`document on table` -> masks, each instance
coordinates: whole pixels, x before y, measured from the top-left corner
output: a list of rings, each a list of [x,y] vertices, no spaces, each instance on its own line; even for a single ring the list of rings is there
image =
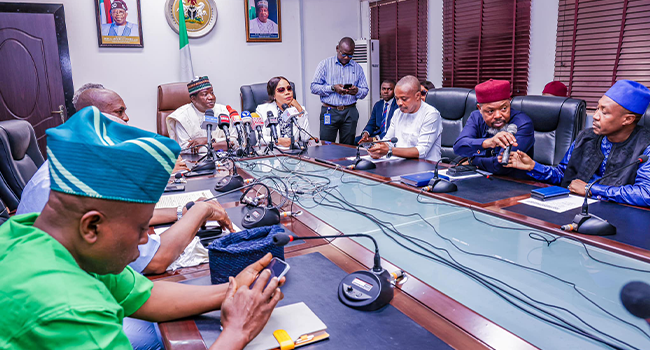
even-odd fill
[[[155,209],[168,208],[177,208],[182,205],[184,205],[191,201],[195,201],[201,197],[210,198],[214,196],[210,190],[202,190],[204,191],[199,191],[176,194],[163,195],[158,202],[155,207]]]
[[[532,198],[521,200],[518,202],[528,205],[548,210],[559,213],[562,213],[573,209],[580,208],[584,201],[584,197],[579,196],[571,194],[567,197],[560,198],[543,201]],[[598,200],[592,199],[588,199],[589,204],[596,202]]]
[[[405,158],[393,156],[389,158],[387,158],[384,156],[378,159],[373,159],[370,155],[366,155],[359,158],[370,161],[374,163],[377,163],[389,161],[400,160],[404,159]],[[352,161],[356,159],[356,157],[347,157],[346,159],[350,160]]]
[[[164,226],[155,227],[154,229],[154,233],[158,235],[160,235],[166,231],[172,226],[170,225],[166,225]],[[207,221],[206,223],[206,227],[210,228],[211,227],[217,227],[221,225],[216,221]],[[238,232],[241,231],[241,227],[240,229],[234,222],[233,224],[234,232]],[[224,234],[232,233],[225,228],[222,228]]]
[[[449,169],[440,169],[439,172],[439,174],[447,176],[452,181],[462,179],[478,177],[484,176],[482,175],[477,173],[459,176],[454,176],[447,174],[448,170]]]

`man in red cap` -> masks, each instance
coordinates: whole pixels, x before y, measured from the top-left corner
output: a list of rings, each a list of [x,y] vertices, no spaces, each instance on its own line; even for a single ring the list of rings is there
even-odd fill
[[[478,110],[471,113],[463,130],[454,144],[454,151],[457,155],[469,158],[468,162],[482,170],[497,174],[507,174],[519,177],[525,177],[525,172],[503,167],[497,158],[507,146],[512,146],[512,152],[519,150],[533,156],[534,130],[532,120],[525,114],[519,111],[511,110],[510,91],[510,84],[507,80],[490,80],[479,84],[475,87]]]
[[[566,85],[561,82],[557,81],[552,81],[545,85],[545,87],[542,93],[543,96],[549,96],[568,97],[567,93],[568,91]]]

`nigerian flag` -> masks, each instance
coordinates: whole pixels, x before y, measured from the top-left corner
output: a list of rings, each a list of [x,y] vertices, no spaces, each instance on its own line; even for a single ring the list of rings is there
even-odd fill
[[[186,28],[184,12],[183,7],[183,0],[179,0],[179,37],[180,59],[180,65],[181,81],[186,82],[191,81],[194,77],[191,55],[188,36]]]

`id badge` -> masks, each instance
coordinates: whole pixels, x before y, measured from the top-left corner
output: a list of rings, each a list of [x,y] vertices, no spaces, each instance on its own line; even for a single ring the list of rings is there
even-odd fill
[[[331,125],[331,114],[329,113],[325,113],[324,116],[324,125]]]

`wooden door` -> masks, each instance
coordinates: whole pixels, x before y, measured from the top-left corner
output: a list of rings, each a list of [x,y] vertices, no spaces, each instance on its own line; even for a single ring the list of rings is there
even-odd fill
[[[0,120],[20,119],[28,121],[34,127],[40,150],[45,157],[46,151],[45,130],[61,124],[67,116],[67,111],[72,109],[71,101],[73,92],[63,5],[33,4],[6,4],[0,4]]]

